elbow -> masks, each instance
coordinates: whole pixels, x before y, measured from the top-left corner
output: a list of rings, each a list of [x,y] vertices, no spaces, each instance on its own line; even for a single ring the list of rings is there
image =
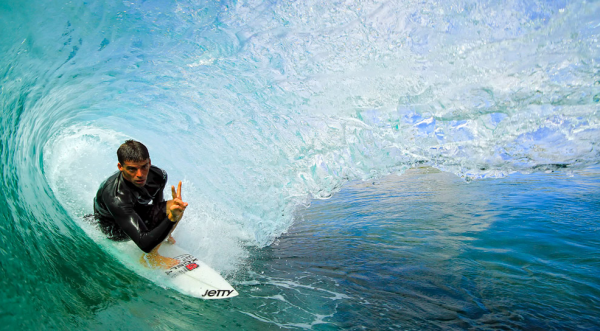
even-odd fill
[[[158,243],[147,236],[142,236],[137,237],[134,241],[139,248],[145,253],[149,253],[153,250],[158,246]]]
[[[171,229],[172,229],[172,222],[168,221],[169,223],[161,224],[161,226],[156,228],[151,231],[139,233],[134,240],[137,245],[140,249],[146,253],[149,253],[157,248],[166,237]],[[166,227],[164,225],[171,225]]]

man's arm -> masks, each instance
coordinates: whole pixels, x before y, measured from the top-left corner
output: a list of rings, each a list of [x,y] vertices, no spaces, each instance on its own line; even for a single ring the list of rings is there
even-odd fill
[[[136,244],[142,250],[147,253],[151,251],[166,238],[173,227],[175,223],[166,218],[159,223],[154,229],[148,230],[142,219],[139,216],[134,210],[132,205],[130,202],[124,201],[127,197],[116,197],[109,203],[107,203],[107,207],[118,225]]]

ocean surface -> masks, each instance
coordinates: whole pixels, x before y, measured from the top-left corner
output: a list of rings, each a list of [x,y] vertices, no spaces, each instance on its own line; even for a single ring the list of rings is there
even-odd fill
[[[150,0],[142,1],[0,0],[0,329],[5,330],[515,330],[600,330],[600,1],[428,1],[252,1]],[[92,200],[100,183],[117,169],[116,148],[130,137],[148,145],[153,163],[169,172],[169,186],[183,180],[183,197],[190,205],[174,236],[180,245],[219,271],[241,294],[231,300],[203,300],[188,297],[140,274],[140,268],[127,263],[83,216],[92,211]]]

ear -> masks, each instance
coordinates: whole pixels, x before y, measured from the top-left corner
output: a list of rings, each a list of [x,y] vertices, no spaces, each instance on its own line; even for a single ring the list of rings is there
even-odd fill
[[[117,166],[119,170],[119,171],[123,171],[124,170],[123,166],[119,163],[118,162]]]
[[[151,159],[149,159],[149,166],[151,166]]]

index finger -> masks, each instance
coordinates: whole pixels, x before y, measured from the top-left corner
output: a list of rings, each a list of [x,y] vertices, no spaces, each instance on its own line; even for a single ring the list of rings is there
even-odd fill
[[[176,190],[175,192],[175,188],[176,187],[172,186],[172,195],[173,199],[176,199],[177,197]]]

